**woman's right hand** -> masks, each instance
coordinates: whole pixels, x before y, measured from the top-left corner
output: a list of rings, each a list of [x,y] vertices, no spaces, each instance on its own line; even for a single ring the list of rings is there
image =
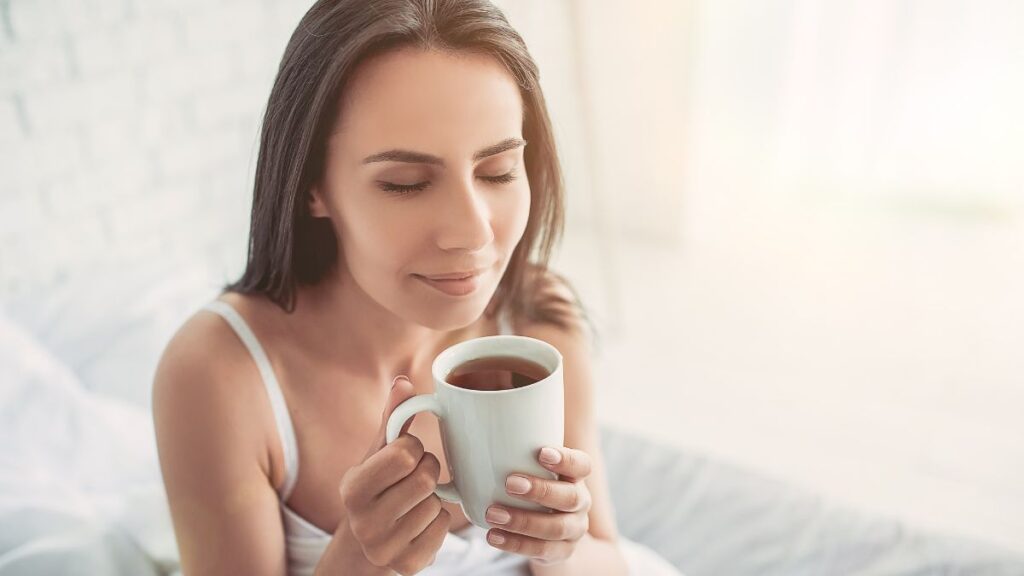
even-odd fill
[[[432,564],[448,532],[452,517],[442,506],[441,500],[433,491],[439,480],[440,463],[434,455],[425,451],[421,441],[406,432],[413,419],[404,424],[398,438],[388,445],[385,438],[387,420],[396,407],[414,394],[412,383],[404,376],[398,376],[393,383],[376,438],[359,465],[351,467],[344,476],[339,489],[345,512],[343,521],[369,563],[378,567],[387,567],[404,576],[414,574]]]

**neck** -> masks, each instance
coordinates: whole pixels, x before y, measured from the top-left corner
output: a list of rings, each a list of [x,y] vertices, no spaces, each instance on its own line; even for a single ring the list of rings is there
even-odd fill
[[[361,289],[351,276],[343,271],[333,273],[315,285],[298,288],[291,332],[291,336],[317,358],[334,365],[344,366],[346,371],[389,387],[394,377],[400,374],[429,374],[432,361],[444,348],[472,336],[475,325],[452,331],[438,331],[398,316],[382,306]],[[413,382],[419,388],[433,382]]]

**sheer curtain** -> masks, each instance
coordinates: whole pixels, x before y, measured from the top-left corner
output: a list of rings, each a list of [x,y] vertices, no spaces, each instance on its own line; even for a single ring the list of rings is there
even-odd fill
[[[1021,161],[1024,150],[1024,118],[1019,105],[1024,99],[1024,4],[1006,0],[926,0],[835,2],[796,0],[752,4],[728,0],[699,3],[694,86],[696,93],[690,133],[699,169],[686,192],[699,203],[701,195],[724,192],[744,204],[767,210],[781,203],[840,205],[860,210],[927,212],[1003,218],[1013,216],[1024,202]],[[735,170],[746,174],[736,181]]]

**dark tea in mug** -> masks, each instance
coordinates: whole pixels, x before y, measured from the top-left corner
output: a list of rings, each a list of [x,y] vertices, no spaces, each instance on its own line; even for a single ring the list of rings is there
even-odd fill
[[[524,358],[508,356],[493,356],[470,360],[456,367],[447,375],[446,382],[458,387],[473,390],[490,391],[505,390],[523,387],[540,381],[550,375],[550,370],[539,364]]]

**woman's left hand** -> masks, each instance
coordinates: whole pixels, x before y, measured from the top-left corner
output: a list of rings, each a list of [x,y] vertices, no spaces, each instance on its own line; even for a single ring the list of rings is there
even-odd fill
[[[493,504],[487,509],[486,519],[494,528],[488,531],[488,541],[496,548],[526,556],[544,564],[559,562],[573,555],[577,543],[589,530],[588,512],[591,506],[591,495],[584,480],[591,472],[591,458],[586,452],[566,447],[542,448],[537,459],[543,466],[559,475],[558,481],[522,474],[510,474],[506,480],[506,491],[512,496],[550,508],[553,512],[533,511]]]

